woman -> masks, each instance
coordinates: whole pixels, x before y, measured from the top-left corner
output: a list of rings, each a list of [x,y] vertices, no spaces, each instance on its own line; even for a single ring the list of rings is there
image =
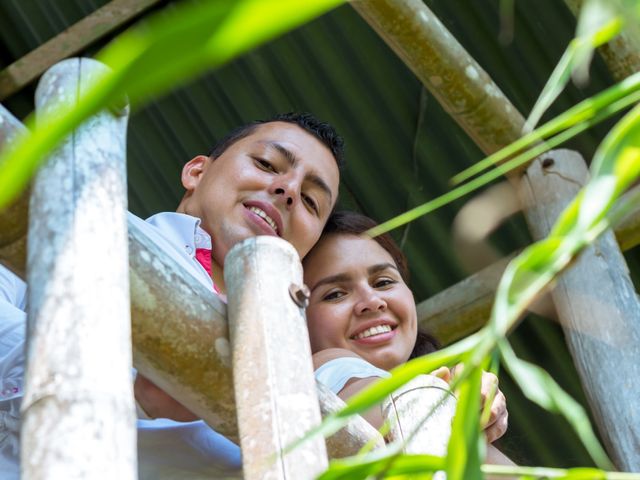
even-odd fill
[[[376,224],[372,219],[353,212],[335,212],[329,220],[321,238],[303,261],[305,281],[311,292],[309,305],[306,312],[316,377],[345,400],[379,378],[389,375],[388,371],[412,358],[435,350],[437,345],[432,338],[418,330],[414,298],[407,284],[408,272],[405,257],[389,235],[381,235],[372,240],[361,235]],[[492,442],[504,434],[507,427],[506,399],[498,389],[492,403],[491,416],[484,430],[488,441]],[[489,391],[497,388],[497,377],[486,372],[483,376],[483,403]],[[379,408],[365,414],[365,418],[378,428],[383,424]],[[432,373],[448,381],[450,376],[449,370],[444,367]]]

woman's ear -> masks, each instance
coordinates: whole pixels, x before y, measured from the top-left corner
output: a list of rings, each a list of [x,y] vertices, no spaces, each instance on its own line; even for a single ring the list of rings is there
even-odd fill
[[[195,190],[203,175],[210,159],[204,155],[198,155],[185,164],[182,170],[181,179],[183,187],[189,192]]]

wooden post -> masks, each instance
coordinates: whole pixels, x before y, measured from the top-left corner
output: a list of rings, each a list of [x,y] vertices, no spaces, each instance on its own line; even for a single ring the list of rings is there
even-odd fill
[[[282,457],[281,451],[320,422],[320,416],[304,310],[305,295],[302,289],[302,269],[297,251],[288,243],[276,237],[258,236],[246,240],[235,246],[225,258],[225,280],[228,290],[228,314],[232,349],[235,392],[245,479],[278,479],[301,480],[314,478],[327,467],[327,455],[323,438],[315,438]]]
[[[5,209],[0,210],[0,262],[22,278],[25,278],[26,250],[26,241],[27,226],[29,195],[29,190],[25,190],[20,197]],[[0,150],[8,149],[19,135],[27,134],[27,128],[5,108],[0,104]]]
[[[456,407],[456,401],[445,381],[432,375],[420,375],[398,389],[383,403],[383,412],[386,419],[390,423],[389,440],[404,443],[403,452],[413,454],[427,454],[439,456],[446,456],[448,443],[451,434],[452,422]],[[434,410],[425,421],[427,414]]]
[[[35,177],[30,207],[28,270],[29,296],[27,365],[25,394],[22,405],[21,457],[22,479],[91,478],[135,479],[136,475],[135,415],[131,376],[130,318],[127,258],[125,154],[126,112],[117,116],[105,111],[88,120],[60,146]],[[47,72],[40,83],[36,95],[37,110],[40,114],[61,101],[76,103],[81,92],[94,76],[103,73],[105,67],[91,59],[72,59],[60,63]]]
[[[640,459],[637,448],[640,443],[640,373],[640,303],[630,278],[627,266],[613,235],[609,230],[590,248],[585,251],[570,269],[563,274],[551,294],[571,352],[597,424],[605,444],[617,467],[625,471],[640,471]],[[587,180],[588,172],[585,162],[578,153],[567,150],[550,151],[538,159],[529,167],[524,177],[521,191],[524,205],[528,210],[527,220],[534,236],[539,239],[547,235],[556,218]]]

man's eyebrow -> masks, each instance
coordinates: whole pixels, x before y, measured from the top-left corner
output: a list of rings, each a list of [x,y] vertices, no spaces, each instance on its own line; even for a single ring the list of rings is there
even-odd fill
[[[371,275],[390,268],[399,272],[399,271],[396,265],[395,265],[391,263],[387,262],[385,263],[377,264],[372,266],[367,269],[368,274]]]
[[[342,273],[326,277],[320,280],[314,285],[310,289],[311,292],[320,286],[327,284],[344,282],[350,280],[350,275]]]
[[[277,142],[269,141],[264,142],[268,148],[272,148],[276,150],[287,160],[291,167],[295,167],[298,162],[298,158],[295,153],[285,147]],[[333,199],[333,193],[328,184],[318,174],[308,174],[308,180],[327,194],[329,198],[329,203],[331,203]]]
[[[298,162],[298,159],[294,152],[293,152],[282,145],[276,142],[271,141],[267,141],[263,143],[265,143],[267,147],[272,148],[276,150],[287,160],[291,167],[295,167]]]

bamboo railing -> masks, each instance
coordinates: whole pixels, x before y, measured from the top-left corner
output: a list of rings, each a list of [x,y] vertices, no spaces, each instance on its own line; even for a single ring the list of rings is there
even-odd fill
[[[22,440],[22,478],[136,478],[135,437],[129,346],[133,339],[133,366],[224,435],[240,440],[243,452],[244,478],[310,479],[327,467],[327,451],[334,457],[353,455],[365,445],[379,449],[384,443],[378,432],[358,416],[325,443],[316,438],[284,456],[276,455],[320,421],[320,412],[326,415],[344,406],[340,399],[313,380],[310,346],[300,298],[293,298],[289,286],[302,283],[302,266],[290,244],[278,239],[255,237],[235,246],[228,255],[225,274],[229,298],[229,311],[219,298],[178,266],[154,240],[145,236],[136,217],[125,218],[124,132],[126,113],[103,112],[85,122],[38,172],[30,195],[29,236],[31,246],[27,272],[29,286],[29,346],[21,436]],[[53,108],[52,94],[66,101],[83,90],[83,82],[104,68],[90,59],[73,59],[54,66],[39,85],[39,109]],[[1,215],[5,245],[13,244],[23,231],[27,213],[26,195]],[[7,148],[23,126],[4,109],[0,109],[0,148]],[[449,433],[437,426],[450,425],[452,408],[432,414],[430,434],[446,444]],[[25,271],[14,249],[4,249],[4,260],[18,272]],[[408,431],[414,419],[395,408],[392,417]],[[125,225],[128,229],[129,283],[126,278]],[[233,382],[231,357],[237,373]],[[226,315],[232,327],[229,338]]]

